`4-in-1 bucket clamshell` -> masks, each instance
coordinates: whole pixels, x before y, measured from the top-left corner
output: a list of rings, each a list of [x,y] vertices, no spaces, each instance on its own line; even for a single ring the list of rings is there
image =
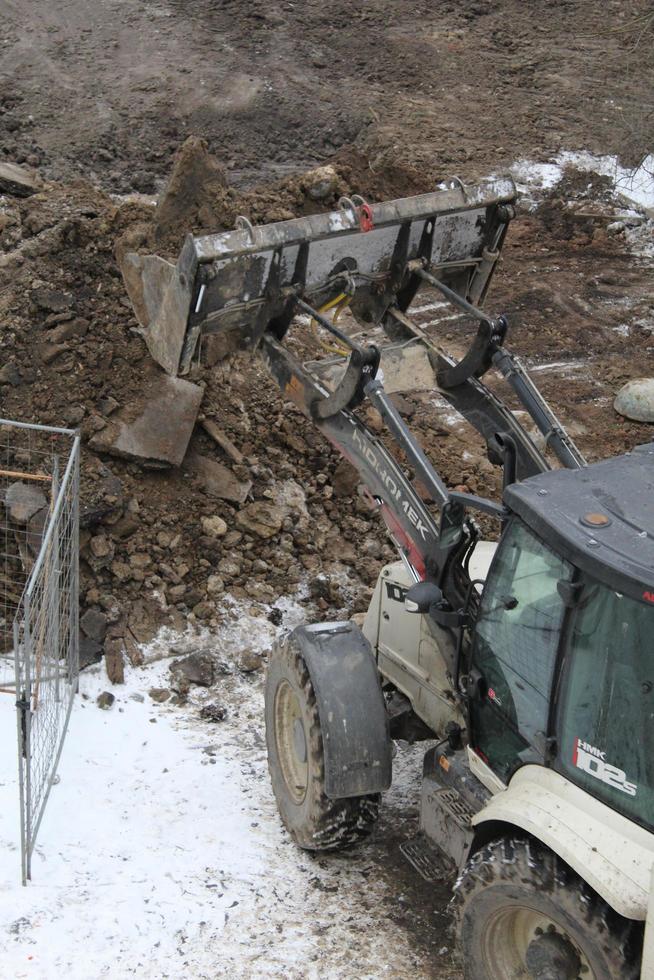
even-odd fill
[[[518,360],[502,346],[508,326],[505,316],[492,317],[479,308],[489,285],[513,211],[516,193],[512,180],[495,178],[467,188],[458,179],[430,194],[370,205],[358,197],[341,199],[339,211],[254,227],[242,217],[233,232],[187,238],[176,265],[155,256],[128,255],[123,264],[124,279],[152,356],[171,375],[187,373],[195,356],[202,356],[201,337],[219,335],[221,351],[255,349],[286,398],[296,404],[340,452],[358,468],[399,549],[418,578],[429,569],[441,576],[451,551],[462,539],[466,507],[501,517],[502,505],[447,488],[399,415],[389,395],[398,390],[435,390],[485,438],[489,460],[504,469],[504,486],[550,469],[549,452],[566,468],[585,466],[583,457]],[[406,314],[420,287],[425,284],[438,291],[445,301],[477,323],[477,331],[466,354],[457,361]],[[301,363],[283,342],[295,315],[307,314],[337,340],[331,347],[342,356]],[[366,397],[380,413],[387,432],[405,454],[415,478],[441,512],[438,523],[393,457],[353,411]],[[545,439],[546,450],[539,449],[514,412],[481,381],[491,366],[503,375]],[[346,306],[358,323],[371,328],[381,326],[388,342],[362,345],[324,314]]]
[[[295,314],[321,307],[339,294],[348,295],[350,312],[362,325],[382,322],[390,307],[405,312],[421,283],[420,270],[427,270],[469,302],[476,305],[485,295],[513,209],[515,186],[506,178],[466,187],[457,179],[430,194],[370,205],[358,197],[340,199],[340,210],[256,227],[239,217],[235,231],[187,238],[176,265],[156,256],[127,255],[124,265],[125,282],[153,358],[171,375],[187,373],[202,334],[221,333],[232,348],[256,347],[266,330],[281,341]]]

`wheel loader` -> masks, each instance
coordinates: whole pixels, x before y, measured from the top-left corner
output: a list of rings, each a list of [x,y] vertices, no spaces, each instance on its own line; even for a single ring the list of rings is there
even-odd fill
[[[211,345],[256,351],[287,401],[295,404],[358,471],[362,494],[382,516],[399,558],[382,568],[362,628],[349,621],[299,626],[272,649],[265,687],[265,718],[270,775],[282,822],[301,849],[324,851],[351,846],[370,834],[392,777],[393,741],[425,739],[419,833],[402,847],[408,859],[428,881],[457,873],[453,902],[464,973],[469,980],[654,978],[654,462],[654,443],[634,447],[620,456],[589,465],[506,341],[509,322],[482,309],[514,209],[517,194],[511,180],[490,179],[470,187],[454,179],[421,196],[373,204],[360,197],[341,198],[338,210],[256,227],[242,217],[233,231],[187,238],[176,265],[156,256],[128,255],[123,273],[149,349],[169,374],[185,374]],[[392,395],[426,390],[465,419],[482,436],[489,461],[501,472],[502,499],[489,499],[446,485],[405,423]],[[473,339],[453,354],[442,349],[439,325],[421,325],[411,310],[417,295],[455,312],[460,330],[473,324]],[[366,423],[371,406],[378,414],[376,432]],[[324,356],[306,358],[317,346]]]

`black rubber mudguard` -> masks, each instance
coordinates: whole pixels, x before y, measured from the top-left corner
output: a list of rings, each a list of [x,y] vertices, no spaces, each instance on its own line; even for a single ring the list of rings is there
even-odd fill
[[[309,673],[317,702],[324,748],[325,778],[325,793],[328,798],[335,799],[373,794],[389,788],[392,776],[391,747],[387,714],[376,664],[371,648],[360,629],[350,621],[297,627],[294,632]]]

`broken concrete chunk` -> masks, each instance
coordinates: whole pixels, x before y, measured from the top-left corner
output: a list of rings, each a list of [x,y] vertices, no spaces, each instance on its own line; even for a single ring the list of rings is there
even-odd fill
[[[283,521],[286,514],[286,510],[275,505],[260,501],[255,501],[239,512],[236,519],[239,528],[265,539],[273,536],[281,530]]]
[[[192,454],[187,462],[190,471],[201,481],[207,494],[214,497],[238,503],[244,502],[252,486],[251,482],[241,482],[228,467],[212,459],[196,454]]]
[[[654,378],[641,378],[629,381],[619,391],[614,402],[614,408],[620,414],[632,420],[650,423],[654,422]]]
[[[93,449],[140,461],[146,465],[157,466],[180,465],[185,455],[199,409],[203,394],[203,388],[184,380],[161,375],[156,382],[151,383],[139,398],[113,416],[105,428],[90,439],[89,446]]]
[[[5,506],[9,513],[11,520],[21,524],[27,524],[34,515],[47,506],[47,500],[43,492],[36,485],[17,482],[8,487],[5,494]]]
[[[25,197],[33,194],[42,189],[43,185],[39,178],[33,175],[28,171],[14,164],[4,162],[0,162],[0,193],[5,193],[20,197]]]

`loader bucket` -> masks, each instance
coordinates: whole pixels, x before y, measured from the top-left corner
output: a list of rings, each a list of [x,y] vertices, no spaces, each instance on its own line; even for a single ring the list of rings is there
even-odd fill
[[[171,376],[188,372],[201,335],[221,334],[225,350],[256,347],[266,330],[281,340],[298,308],[300,298],[318,308],[340,294],[351,296],[350,310],[361,324],[381,323],[390,306],[405,312],[421,284],[409,265],[420,260],[472,304],[482,300],[495,267],[515,199],[515,187],[510,179],[492,179],[470,187],[455,180],[428,194],[370,205],[358,197],[342,199],[338,211],[254,227],[244,218],[238,219],[235,231],[198,237],[189,234],[175,265],[156,256],[129,253],[123,264],[123,275],[129,296],[153,357]]]

